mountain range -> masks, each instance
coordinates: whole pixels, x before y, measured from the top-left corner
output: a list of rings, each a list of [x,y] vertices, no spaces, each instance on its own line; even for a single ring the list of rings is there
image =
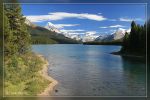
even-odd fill
[[[101,35],[94,40],[94,41],[99,42],[108,42],[116,40],[121,40],[122,41],[125,34],[125,32],[126,32],[130,33],[130,29],[128,30],[124,30],[126,29],[119,28],[118,31],[117,29],[115,33],[114,31],[114,33],[101,36]]]
[[[59,34],[63,34],[64,36],[70,38],[74,40],[85,42],[97,41],[98,42],[105,42],[117,40],[122,40],[124,36],[126,31],[130,31],[128,30],[127,30],[120,28],[117,29],[116,32],[115,32],[111,34],[103,35],[104,36],[100,35],[101,36],[89,35],[91,34],[87,32],[86,34],[85,32],[85,35],[81,37],[80,35],[74,35],[73,33],[73,35],[66,32],[63,32],[54,25],[53,23],[49,22],[48,22],[45,27],[47,29],[53,32],[55,32]]]
[[[127,30],[120,28],[117,29],[116,32],[115,32],[111,34],[95,36],[96,35],[90,35],[90,33],[85,33],[85,35],[81,37],[80,35],[74,35],[73,33],[73,35],[66,32],[63,32],[59,29],[53,24],[50,22],[47,23],[45,27],[38,26],[32,23],[28,20],[26,20],[26,23],[31,34],[33,42],[40,42],[40,40],[43,44],[45,40],[48,43],[73,43],[90,42],[109,42],[113,41],[118,40],[122,41],[125,34],[125,32],[130,32],[130,30]]]

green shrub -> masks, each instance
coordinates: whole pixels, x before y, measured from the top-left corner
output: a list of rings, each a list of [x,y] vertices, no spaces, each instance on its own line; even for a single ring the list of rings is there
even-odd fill
[[[50,82],[42,77],[39,73],[40,70],[42,70],[42,66],[45,62],[41,60],[38,56],[32,53],[27,53],[29,54],[19,55],[14,55],[10,57],[6,57],[5,61],[4,74],[5,95],[35,95],[41,92],[47,87]]]

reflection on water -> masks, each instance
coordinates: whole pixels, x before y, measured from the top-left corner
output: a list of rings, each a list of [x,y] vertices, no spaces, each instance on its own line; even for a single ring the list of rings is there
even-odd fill
[[[33,50],[34,51],[43,55],[46,57],[50,64],[49,69],[48,71],[50,76],[51,76],[59,82],[59,83],[56,87],[57,92],[54,91],[52,94],[54,96],[144,96],[145,94],[145,64],[143,61],[139,61],[138,58],[127,58],[110,54],[110,52],[117,51],[120,49],[120,46],[102,46],[73,44],[69,45],[61,45],[57,44],[55,45],[34,45],[32,46]]]
[[[126,57],[122,57],[123,69],[125,73],[124,72],[125,76],[124,76],[125,78],[123,79],[127,79],[125,80],[129,82],[125,84],[129,85],[127,86],[133,90],[129,92],[138,91],[143,92],[144,95],[146,88],[146,61],[142,58]],[[138,89],[137,87],[138,85]]]

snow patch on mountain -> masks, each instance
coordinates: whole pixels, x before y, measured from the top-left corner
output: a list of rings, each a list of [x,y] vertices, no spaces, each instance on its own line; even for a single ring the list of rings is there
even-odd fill
[[[48,22],[45,27],[47,29],[53,32],[60,33],[62,32],[53,24],[54,23]]]
[[[100,36],[95,39],[95,41],[100,41],[98,42],[105,41],[103,42],[107,41],[111,41],[120,39],[124,39],[123,38],[125,34],[125,32],[131,33],[129,32],[132,30],[128,29],[128,30],[121,28],[117,29],[119,30],[115,30],[117,31],[113,33],[108,35],[109,34],[102,36]]]
[[[97,33],[94,31],[88,31],[88,33],[87,31],[85,35],[82,39],[82,41],[85,42],[93,41],[99,36],[95,35]]]

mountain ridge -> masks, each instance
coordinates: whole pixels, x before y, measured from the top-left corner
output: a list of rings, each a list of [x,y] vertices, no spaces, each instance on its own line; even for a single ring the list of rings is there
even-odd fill
[[[74,40],[64,36],[63,34],[60,34],[54,31],[49,30],[45,28],[34,24],[29,21],[27,22],[26,20],[26,24],[29,32],[30,32],[32,40],[31,42],[34,44],[52,44],[56,43],[61,44],[75,44],[80,42],[75,40]]]

